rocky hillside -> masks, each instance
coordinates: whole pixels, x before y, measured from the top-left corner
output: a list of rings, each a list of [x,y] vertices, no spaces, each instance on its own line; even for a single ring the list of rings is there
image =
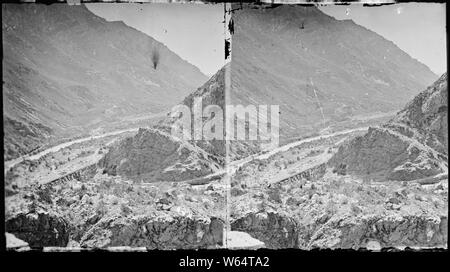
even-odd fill
[[[140,129],[136,136],[127,138],[111,149],[102,160],[99,166],[105,169],[108,174],[119,175],[136,180],[148,182],[159,181],[179,181],[200,178],[215,172],[224,166],[225,148],[225,142],[221,140],[187,140],[174,137],[171,133],[172,126],[181,116],[170,111],[166,118],[152,129]],[[209,105],[217,105],[223,109],[224,101],[224,82],[225,67],[220,70],[203,85],[179,103],[189,107],[191,111],[191,120],[194,120],[193,113],[193,102],[195,98],[202,98],[202,110]],[[212,118],[210,117],[203,118],[204,123]]]
[[[360,115],[394,111],[402,107],[404,102],[411,99],[438,78],[430,69],[401,50],[392,42],[350,20],[339,21],[325,14],[315,7],[283,5],[273,7],[261,6],[245,6],[235,5],[233,16],[235,28],[232,47],[232,86],[231,103],[247,105],[270,104],[280,105],[280,125],[283,138],[310,134]]]
[[[230,67],[226,65],[213,76],[202,86],[186,97],[180,104],[188,106],[191,112],[191,137],[194,138],[194,99],[202,98],[202,111],[205,115],[202,119],[202,130],[205,131],[207,122],[214,118],[221,118],[210,112],[208,116],[204,111],[208,106],[218,106],[222,111],[223,128],[221,138],[211,140],[207,139],[200,140],[196,139],[188,140],[174,137],[171,133],[172,125],[183,117],[178,112],[171,112],[157,125],[149,129],[140,129],[137,135],[126,139],[110,149],[99,165],[108,173],[114,175],[119,175],[141,181],[149,182],[158,181],[183,181],[201,178],[224,169],[226,153],[225,146],[225,120],[226,116],[225,97],[225,70]],[[229,156],[232,161],[260,151],[260,144],[256,141],[249,141],[231,140]]]
[[[313,140],[294,145],[269,156],[258,156],[253,160],[241,165],[231,179],[231,230],[245,232],[264,243],[266,247],[275,249],[284,248],[298,248],[303,249],[324,248],[339,249],[346,248],[379,250],[384,247],[447,247],[448,233],[448,178],[445,174],[409,181],[390,181],[381,178],[392,174],[386,170],[373,173],[368,179],[364,171],[412,157],[402,145],[410,145],[409,151],[418,150],[419,156],[410,164],[416,168],[410,173],[397,171],[396,175],[406,174],[419,176],[426,173],[424,169],[433,162],[424,160],[437,152],[421,143],[416,139],[401,135],[402,130],[395,131],[391,128],[373,130],[362,137],[354,138],[367,132],[358,132],[330,137],[317,137]],[[436,121],[442,117],[432,114],[430,97],[438,97],[440,82],[447,80],[443,75],[443,79],[428,89],[429,93],[422,96],[427,103],[422,104],[423,115],[435,116]],[[327,163],[331,158],[334,168],[327,167]],[[350,161],[353,165],[346,167],[340,164]],[[421,169],[420,159],[425,163]],[[447,160],[438,160],[443,164]],[[430,155],[423,151],[431,151]],[[366,168],[357,169],[361,165]],[[401,153],[395,158],[396,152]],[[442,107],[437,103],[437,108]]]
[[[447,85],[448,77],[446,72],[432,85],[418,95],[401,111],[397,115],[390,123],[395,124],[405,125],[413,129],[417,130],[426,137],[420,140],[425,144],[438,151],[447,154],[448,152],[448,89]]]
[[[193,112],[194,106],[194,100],[200,98],[202,99],[202,110],[207,116],[203,116],[203,123],[202,130],[206,131],[205,125],[215,117],[215,113],[206,113],[203,111],[209,106],[218,106],[222,109],[223,131],[222,138],[218,140],[199,140],[191,141],[191,143],[196,145],[224,161],[226,154],[225,146],[226,124],[226,105],[230,103],[225,103],[225,71],[231,69],[230,64],[227,64],[212,77],[208,82],[184,99],[181,103],[191,108],[191,120],[194,120],[194,116]],[[230,142],[230,146],[229,155],[232,160],[244,157],[250,154],[256,153],[260,151],[260,143],[256,141],[250,141],[236,140],[234,137]],[[167,131],[178,118],[169,117],[162,121],[158,127]],[[195,128],[192,122],[191,131],[193,132]],[[248,132],[248,121],[246,129]]]
[[[213,173],[221,168],[220,161],[214,156],[197,146],[173,137],[170,133],[155,129],[140,129],[136,136],[127,138],[111,148],[101,161],[99,167],[103,168],[105,172],[111,175],[117,175],[137,181],[147,182],[164,181],[179,181],[190,180],[203,177]]]
[[[3,97],[5,140],[5,159],[10,159],[26,153],[47,141],[51,137],[70,137],[87,129],[97,128],[105,121],[110,123],[135,114],[154,113],[168,109],[176,101],[180,100],[207,80],[200,70],[182,59],[162,44],[150,37],[120,22],[109,22],[89,11],[84,5],[70,6],[65,4],[43,5],[24,5],[2,4],[3,70]],[[154,55],[159,56],[156,64]]]
[[[448,172],[448,105],[447,74],[444,74],[432,85],[418,95],[389,122],[379,127],[369,129],[368,133],[363,136],[355,138],[340,147],[338,153],[329,161],[338,173],[362,176],[377,180],[415,180],[431,177]]]
[[[229,65],[223,67],[202,86],[192,93],[187,96],[180,104],[188,106],[191,111],[191,120],[194,121],[194,100],[201,98],[202,104],[202,112],[204,112],[205,108],[212,105],[220,107],[222,111],[222,121],[225,122],[225,70],[229,69]],[[210,153],[218,157],[225,158],[225,142],[221,140],[197,140],[189,141]],[[178,120],[179,117],[174,116],[170,116],[160,122],[159,127],[164,130],[169,131],[174,123]],[[205,124],[215,118],[215,113],[210,113],[209,116],[205,116],[202,119],[203,123],[202,130]],[[194,139],[193,131],[194,133],[194,122],[191,122],[191,135]],[[223,136],[226,130],[223,126],[221,133]]]

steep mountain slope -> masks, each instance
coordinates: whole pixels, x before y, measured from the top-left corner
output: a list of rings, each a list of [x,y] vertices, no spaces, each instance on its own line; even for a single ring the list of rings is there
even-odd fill
[[[171,133],[172,125],[182,117],[176,112],[170,112],[165,119],[152,129],[140,129],[136,136],[128,138],[111,148],[99,164],[109,174],[118,175],[140,181],[148,182],[161,181],[179,181],[197,179],[213,173],[219,170],[224,166],[225,146],[225,141],[219,140],[192,140],[182,139]],[[193,104],[195,98],[202,98],[202,110],[209,105],[217,105],[223,109],[224,101],[225,67],[220,70],[203,85],[179,103],[188,106],[191,112],[191,120],[193,120]],[[204,123],[211,118],[211,117],[202,118]]]
[[[194,124],[194,105],[195,99],[201,99],[202,107],[202,114],[207,106],[218,106],[222,111],[222,121],[225,122],[225,70],[229,69],[229,65],[226,65],[210,78],[207,83],[200,87],[194,92],[189,95],[180,103],[187,106],[191,111],[191,135],[194,140],[190,142],[196,145],[208,152],[223,159],[225,156],[225,142],[220,139],[214,140],[201,140],[195,139],[193,134],[195,129]],[[177,121],[179,117],[173,116],[168,116],[170,117],[160,122],[159,127],[169,132],[173,124]],[[206,122],[210,121],[214,118],[216,113],[210,113],[209,116],[204,116],[202,119],[202,131]],[[225,130],[223,125],[221,134],[224,135]]]
[[[2,9],[3,54],[3,95],[5,138],[5,158],[10,159],[34,149],[50,137],[70,137],[79,132],[86,132],[86,128],[96,128],[105,121],[111,123],[123,117],[135,114],[162,112],[168,108],[207,80],[200,70],[182,59],[162,44],[150,37],[120,22],[108,22],[89,11],[84,5],[70,6],[65,4],[43,5],[25,5],[3,4]],[[157,65],[153,61],[156,54],[159,58]]]
[[[316,7],[285,5],[270,8],[244,5],[243,9],[235,4],[233,16],[235,29],[232,41],[232,59],[231,78],[232,86],[231,103],[247,105],[270,104],[280,105],[280,126],[282,139],[316,133],[329,126],[362,114],[367,114],[397,110],[407,101],[438,78],[427,67],[411,57],[400,49],[396,45],[377,34],[356,24],[350,20],[339,21],[323,13]]]
[[[207,139],[201,140],[196,139],[189,142],[200,147],[204,150],[217,157],[217,159],[223,162],[226,155],[225,145],[226,123],[226,106],[227,104],[225,100],[225,74],[227,69],[230,70],[230,64],[227,64],[212,77],[208,82],[186,97],[182,102],[182,104],[188,106],[191,111],[191,135],[194,139],[194,107],[194,100],[201,98],[202,104],[202,112],[205,114],[202,119],[202,132],[207,131],[205,125],[216,117],[217,112],[204,112],[210,106],[217,106],[221,109],[222,115],[222,133],[221,138],[211,140]],[[260,142],[256,141],[249,141],[237,140],[234,137],[230,142],[230,146],[229,155],[232,160],[240,158],[249,154],[255,153],[260,151]],[[168,116],[170,117],[161,121],[158,127],[169,132],[173,124],[178,120],[179,116]]]
[[[339,172],[368,177],[377,180],[412,180],[423,179],[448,172],[448,103],[447,74],[444,74],[432,85],[413,99],[410,103],[391,120],[380,127],[372,128],[364,136],[358,137],[341,146],[329,163]]]

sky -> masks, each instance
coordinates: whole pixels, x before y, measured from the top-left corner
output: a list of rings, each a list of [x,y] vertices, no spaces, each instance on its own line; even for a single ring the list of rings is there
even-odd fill
[[[94,3],[86,5],[88,9],[97,15],[104,18],[108,21],[122,21],[126,24],[152,37],[165,45],[171,50],[185,60],[196,66],[206,75],[211,76],[217,72],[224,64],[224,23],[223,4],[166,4],[149,4]]]
[[[360,4],[355,4],[344,6],[323,6],[319,7],[323,12],[339,20],[346,19],[352,19],[355,23],[365,27],[377,33],[387,39],[393,42],[400,48],[414,58],[425,64],[435,73],[440,75],[447,71],[446,40],[446,19],[445,4],[427,3],[406,3],[375,7],[364,7]]]
[[[154,4],[134,4],[95,3],[86,5],[91,11],[109,21],[115,21],[119,20],[145,33],[163,43],[170,49],[181,57],[199,68],[204,74],[211,76],[224,65],[224,40],[223,5],[189,4]],[[322,11],[338,20],[349,19],[381,35],[391,41],[408,54],[426,65],[434,72],[439,75],[447,71],[446,50],[446,31],[445,4],[417,3],[406,3],[376,7],[364,7],[360,4],[336,6],[337,5],[319,6]]]

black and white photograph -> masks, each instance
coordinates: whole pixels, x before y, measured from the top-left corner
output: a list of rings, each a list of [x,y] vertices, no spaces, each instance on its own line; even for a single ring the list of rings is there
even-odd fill
[[[66,1],[45,4],[24,1],[20,3],[2,3],[3,86],[4,206],[6,252],[96,251],[121,252],[199,252],[260,252],[283,250],[311,251],[340,250],[379,252],[385,249],[448,251],[448,116],[446,4],[413,2],[370,5],[371,1],[345,3],[300,1],[248,1],[229,3],[217,1]],[[244,264],[244,259],[220,259],[196,259],[187,253],[175,266],[207,269]],[[264,257],[245,264],[246,268],[269,267],[270,257]]]

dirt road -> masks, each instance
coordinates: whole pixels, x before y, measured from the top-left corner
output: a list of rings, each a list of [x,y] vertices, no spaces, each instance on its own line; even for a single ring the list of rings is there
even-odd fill
[[[138,128],[134,128],[130,129],[125,129],[106,133],[74,140],[57,145],[44,150],[36,154],[32,155],[25,155],[15,159],[5,162],[4,167],[5,174],[13,167],[19,163],[25,160],[37,160],[46,155],[50,153],[53,153],[70,146],[74,144],[85,142],[91,140],[117,135],[128,132],[138,131]]]

